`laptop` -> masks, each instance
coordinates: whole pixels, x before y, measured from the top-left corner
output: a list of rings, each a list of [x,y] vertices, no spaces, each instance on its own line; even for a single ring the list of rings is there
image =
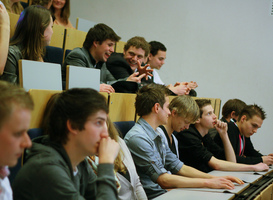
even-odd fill
[[[66,83],[66,89],[77,88],[92,88],[98,91],[99,91],[100,87],[100,69],[90,68],[75,66],[67,66]]]

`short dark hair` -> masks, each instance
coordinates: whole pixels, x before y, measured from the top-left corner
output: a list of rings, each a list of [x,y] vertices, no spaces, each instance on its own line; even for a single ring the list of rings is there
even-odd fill
[[[233,111],[235,111],[235,115],[238,116],[246,105],[246,103],[239,99],[231,99],[227,101],[224,105],[222,109],[222,115],[224,118],[228,118],[228,115]]]
[[[85,40],[83,44],[83,47],[87,49],[90,49],[93,44],[94,41],[98,41],[100,44],[104,41],[108,39],[112,40],[113,41],[117,42],[121,39],[120,38],[113,30],[113,29],[106,25],[102,23],[98,23],[100,24],[97,24],[89,30],[86,36]]]
[[[208,105],[211,105],[211,100],[207,99],[197,99],[195,100],[199,108],[200,112],[200,118],[202,118],[203,111],[202,108]]]
[[[95,90],[88,88],[75,88],[63,92],[59,94],[57,99],[56,99],[54,104],[49,115],[49,125],[48,129],[50,140],[58,143],[65,144],[68,140],[68,134],[67,121],[70,120],[72,128],[80,130],[84,130],[84,126],[87,120],[87,118],[99,111],[102,110],[108,113],[108,108],[105,97]]]
[[[126,51],[132,46],[138,49],[141,48],[145,51],[145,56],[147,57],[150,51],[150,46],[148,42],[146,41],[144,37],[136,36],[128,40],[124,47],[124,51]]]
[[[252,104],[254,105],[249,105],[245,106],[243,110],[241,112],[238,119],[239,121],[243,115],[246,115],[247,119],[248,120],[252,118],[253,116],[257,116],[261,118],[263,121],[266,117],[266,114],[262,107],[257,105],[258,104]]]
[[[166,100],[165,99],[166,96],[170,94],[170,92],[168,88],[166,86],[158,84],[151,83],[141,88],[138,92],[136,98],[135,104],[136,112],[139,116],[143,116],[148,114],[151,113],[152,109],[153,106],[157,103],[159,103],[162,108]]]
[[[164,46],[165,45],[157,41],[151,41],[150,43],[149,41],[150,47],[150,52],[153,56],[157,55],[158,51],[160,50],[166,52],[167,50],[168,49]]]

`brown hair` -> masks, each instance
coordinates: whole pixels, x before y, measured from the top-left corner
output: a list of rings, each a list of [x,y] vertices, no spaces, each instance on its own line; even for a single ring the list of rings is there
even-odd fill
[[[23,57],[25,59],[37,61],[44,55],[45,44],[44,39],[44,32],[50,23],[51,14],[47,9],[41,6],[32,5],[26,8],[22,13],[18,21],[15,31],[14,35],[11,39],[10,45],[15,45],[20,46]]]
[[[211,105],[211,100],[207,99],[197,99],[195,100],[199,108],[200,114],[200,116],[198,117],[202,118],[203,111],[202,108],[208,105]]]
[[[141,48],[145,51],[145,57],[147,57],[150,52],[150,46],[148,42],[146,41],[144,37],[136,36],[128,40],[124,47],[124,50],[125,52],[132,46],[138,49]]]
[[[63,8],[62,8],[60,17],[64,20],[66,24],[68,24],[68,20],[70,16],[70,0],[66,0],[66,2]],[[55,9],[53,5],[50,7],[50,9],[53,15],[55,13]]]
[[[259,117],[263,120],[266,118],[266,114],[262,107],[261,107],[256,104],[252,104],[254,105],[248,105],[244,107],[244,108],[240,114],[238,120],[240,120],[243,115],[246,115],[248,121],[250,119],[255,115]]]
[[[153,106],[157,103],[159,103],[162,108],[166,100],[165,97],[170,94],[169,88],[168,90],[167,87],[163,85],[151,83],[141,88],[138,92],[136,98],[135,104],[136,112],[139,116],[143,116],[148,114],[151,113]]]
[[[222,109],[222,115],[224,118],[228,118],[228,115],[231,114],[232,111],[235,111],[235,115],[238,116],[246,105],[247,104],[239,99],[231,99],[227,101],[224,105]]]

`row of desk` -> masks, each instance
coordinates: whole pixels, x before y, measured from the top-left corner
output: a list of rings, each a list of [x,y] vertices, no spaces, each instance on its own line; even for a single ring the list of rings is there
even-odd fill
[[[269,171],[265,172],[239,172],[217,171],[215,170],[209,173],[216,176],[228,176],[226,175],[234,176],[239,178],[246,183],[242,185],[235,184],[235,189],[231,190],[221,189],[199,188],[181,188],[173,189],[166,193],[154,199],[157,200],[169,200],[182,199],[189,200],[187,199],[194,200],[222,200],[243,199],[268,200],[273,200],[272,192],[273,188],[272,183],[266,186],[265,189],[254,197],[251,197],[247,195],[241,195],[244,197],[239,196],[248,188],[264,177],[272,173],[273,173],[273,167],[271,166]],[[273,182],[273,178],[272,179]]]

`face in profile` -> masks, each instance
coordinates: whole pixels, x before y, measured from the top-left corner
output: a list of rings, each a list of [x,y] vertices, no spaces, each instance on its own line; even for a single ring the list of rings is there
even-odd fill
[[[244,114],[241,118],[240,122],[241,122],[240,128],[240,132],[246,137],[248,138],[254,134],[255,133],[256,133],[259,128],[261,128],[263,121],[259,116],[255,115],[250,119],[248,121],[247,118]]]
[[[159,104],[159,108],[157,109],[159,109],[158,113],[159,119],[162,125],[163,125],[167,124],[168,118],[171,113],[170,114],[169,105],[169,98],[167,95],[165,98],[165,103],[163,105],[163,109]]]
[[[114,51],[115,43],[116,42],[109,39],[104,40],[101,44],[97,41],[95,41],[93,45],[96,47],[95,54],[94,56],[93,54],[94,59],[98,62],[100,61],[102,62],[106,62],[107,60]]]
[[[130,46],[128,50],[124,52],[124,57],[125,59],[128,63],[133,71],[135,71],[136,68],[137,70],[138,65],[137,61],[141,62],[140,63],[140,64],[144,62],[145,60],[145,50],[144,50],[141,48],[137,48],[133,46]]]
[[[149,56],[149,60],[148,64],[150,64],[150,67],[154,69],[154,68],[159,70],[165,63],[166,56],[166,52],[164,51],[158,50],[157,54],[154,57],[151,53]]]
[[[4,123],[0,129],[0,166],[9,166],[11,167],[16,165],[18,161],[18,159],[22,154],[25,148],[27,148],[31,147],[31,141],[28,135],[27,131],[29,127],[31,116],[31,111],[27,109],[19,108],[18,106],[14,106],[13,110],[11,114],[7,120]]]
[[[50,22],[46,29],[45,28],[44,35],[45,45],[48,46],[49,46],[53,32],[53,21],[51,16],[50,18]]]

